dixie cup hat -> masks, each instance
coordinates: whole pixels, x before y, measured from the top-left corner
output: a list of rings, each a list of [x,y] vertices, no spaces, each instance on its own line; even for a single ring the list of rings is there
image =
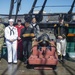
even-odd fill
[[[9,19],[9,22],[14,22],[14,19]]]

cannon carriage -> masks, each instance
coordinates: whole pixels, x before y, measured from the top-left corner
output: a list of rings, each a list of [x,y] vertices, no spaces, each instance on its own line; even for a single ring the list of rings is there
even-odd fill
[[[34,69],[55,69],[57,65],[58,61],[58,58],[56,50],[55,41],[50,39],[48,35],[45,33],[43,33],[38,39],[37,41],[35,38],[32,44],[31,54],[28,60],[28,65],[33,66]]]

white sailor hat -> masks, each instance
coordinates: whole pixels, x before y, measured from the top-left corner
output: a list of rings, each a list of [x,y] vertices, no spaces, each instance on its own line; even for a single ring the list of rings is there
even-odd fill
[[[14,19],[9,19],[9,22],[14,22]]]

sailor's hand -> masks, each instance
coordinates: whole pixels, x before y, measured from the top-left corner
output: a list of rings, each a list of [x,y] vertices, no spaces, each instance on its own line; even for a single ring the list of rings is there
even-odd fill
[[[36,41],[37,40],[36,36],[35,38],[32,38],[32,41]]]
[[[18,37],[18,41],[19,40],[22,38]]]
[[[8,41],[12,42],[15,40],[11,39]]]
[[[62,39],[63,37],[62,36],[58,36],[58,39]]]
[[[65,24],[66,27],[69,27],[69,24]]]

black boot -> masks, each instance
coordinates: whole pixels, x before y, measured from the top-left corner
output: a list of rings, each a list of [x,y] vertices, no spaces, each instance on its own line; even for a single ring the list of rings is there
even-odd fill
[[[27,60],[26,61],[25,59],[24,64],[27,64]]]
[[[62,59],[65,59],[65,56],[62,56]]]
[[[27,64],[27,57],[25,55],[24,60],[24,64]]]
[[[27,64],[27,52],[24,52],[24,64]]]
[[[64,64],[65,62],[65,56],[62,56],[62,60],[61,60]]]
[[[61,55],[58,55],[59,62],[61,59]]]

